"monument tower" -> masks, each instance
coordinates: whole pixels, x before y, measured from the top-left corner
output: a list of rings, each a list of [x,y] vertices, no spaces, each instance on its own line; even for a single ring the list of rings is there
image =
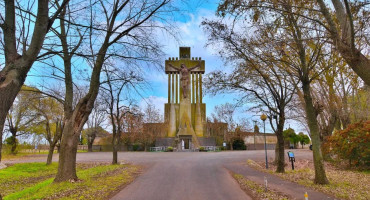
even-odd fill
[[[167,137],[173,138],[177,138],[180,143],[182,149],[190,149],[199,148],[202,142],[202,138],[204,137],[206,118],[206,106],[202,101],[202,75],[205,71],[205,61],[197,57],[191,57],[191,52],[190,47],[180,47],[179,53],[179,57],[172,57],[165,61],[165,73],[168,74],[168,103],[165,104],[165,123],[167,123]]]

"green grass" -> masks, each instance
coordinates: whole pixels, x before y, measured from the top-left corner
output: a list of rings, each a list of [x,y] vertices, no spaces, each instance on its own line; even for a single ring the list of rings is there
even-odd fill
[[[136,166],[130,165],[105,165],[91,166],[91,168],[86,169],[78,168],[77,175],[81,181],[73,183],[69,182],[53,183],[54,176],[57,170],[57,166],[54,162],[50,167],[42,163],[28,163],[26,164],[17,164],[0,171],[0,188],[2,188],[1,192],[4,200],[21,199],[101,199],[105,199],[113,192],[119,190],[122,186],[131,182],[140,169]],[[7,184],[8,179],[12,179],[12,184]]]
[[[40,181],[40,180],[44,180],[52,176],[56,173],[57,169],[57,165],[58,164],[54,163],[48,166],[44,163],[25,163],[21,164],[16,164],[7,168],[0,170],[0,186],[2,195],[4,195],[18,191],[28,187]]]

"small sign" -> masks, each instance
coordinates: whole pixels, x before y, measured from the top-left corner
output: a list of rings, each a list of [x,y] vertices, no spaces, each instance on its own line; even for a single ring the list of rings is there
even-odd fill
[[[226,147],[226,142],[223,142],[223,147]]]
[[[294,153],[290,151],[288,152],[286,153],[288,153],[289,161],[290,161],[292,166],[292,170],[294,170],[294,164],[295,160]]]

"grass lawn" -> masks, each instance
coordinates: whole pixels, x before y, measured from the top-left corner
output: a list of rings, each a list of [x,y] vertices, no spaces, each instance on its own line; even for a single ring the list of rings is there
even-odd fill
[[[0,193],[4,200],[11,199],[97,199],[106,199],[110,197],[129,183],[133,181],[140,172],[140,167],[126,164],[127,165],[91,164],[78,164],[77,169],[77,175],[81,181],[72,183],[68,181],[60,183],[52,183],[57,170],[57,163],[47,166],[43,163],[25,163],[23,164],[16,164],[4,169],[0,170]]]
[[[339,169],[334,167],[330,164],[326,163],[325,167],[327,176],[329,180],[330,184],[326,185],[317,185],[313,183],[314,177],[314,169],[312,161],[299,161],[295,162],[295,170],[291,170],[291,165],[289,164],[285,167],[286,173],[275,173],[276,167],[271,163],[269,166],[269,171],[264,168],[265,162],[255,162],[251,160],[247,160],[247,164],[255,169],[273,174],[282,178],[314,189],[337,197],[337,198],[350,200],[354,199],[359,200],[366,200],[370,199],[370,175],[368,171],[363,172]]]
[[[239,184],[241,188],[242,189],[250,196],[254,199],[258,200],[263,199],[285,200],[286,200],[290,199],[288,197],[276,191],[272,190],[269,187],[266,192],[264,186],[254,182],[239,174],[231,173],[233,177]]]

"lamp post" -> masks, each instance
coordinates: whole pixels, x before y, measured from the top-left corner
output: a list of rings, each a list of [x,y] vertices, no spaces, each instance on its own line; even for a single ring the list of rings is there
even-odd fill
[[[268,117],[264,114],[262,114],[260,118],[263,122],[264,124],[264,141],[265,157],[266,169],[268,169],[268,164],[267,151],[266,138],[265,125],[265,121],[267,118]]]

